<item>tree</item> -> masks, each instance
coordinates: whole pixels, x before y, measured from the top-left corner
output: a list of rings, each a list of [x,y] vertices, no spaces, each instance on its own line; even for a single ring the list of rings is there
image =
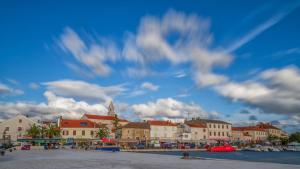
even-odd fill
[[[50,138],[56,137],[60,135],[60,129],[56,126],[49,124],[47,128],[46,129],[46,135]]]
[[[31,138],[36,138],[40,136],[41,132],[41,128],[35,124],[34,124],[31,126],[30,127],[27,131],[27,135],[33,137]]]
[[[119,119],[117,114],[115,114],[115,117],[113,123],[115,131],[116,130],[120,128],[120,119]]]
[[[109,133],[108,128],[104,127],[103,128],[99,128],[98,132],[97,133],[97,138],[98,136],[101,140],[102,139],[106,137],[108,137]]]
[[[291,134],[289,138],[289,142],[299,142],[300,144],[300,132],[296,132],[292,134]]]

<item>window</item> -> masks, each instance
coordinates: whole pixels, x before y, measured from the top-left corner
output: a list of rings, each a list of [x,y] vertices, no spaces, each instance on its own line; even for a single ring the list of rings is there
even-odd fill
[[[62,134],[63,135],[65,135],[65,131],[63,129]]]
[[[222,125],[222,129],[224,129],[224,125]]]
[[[220,125],[218,125],[218,128],[220,128]]]
[[[211,124],[209,124],[209,128],[211,128]]]
[[[88,125],[87,122],[80,122],[80,126],[85,127]]]
[[[19,119],[19,123],[22,123],[22,119]]]
[[[73,134],[75,137],[76,133],[76,130],[73,130]]]
[[[187,133],[185,136],[184,134],[185,138],[189,138],[188,137]]]
[[[209,135],[212,136],[212,133],[210,132],[209,131]]]
[[[214,132],[214,136],[216,136],[216,132]]]
[[[204,134],[203,139],[206,139],[206,136]]]
[[[203,129],[203,132],[206,132],[206,129]]]
[[[220,132],[218,132],[218,136],[220,136]]]
[[[6,126],[5,131],[9,131],[9,127],[7,127]]]
[[[197,135],[197,132],[195,132],[195,135]]]
[[[93,136],[94,135],[94,131],[90,131],[90,135]]]
[[[226,125],[227,130],[228,129],[228,125]]]
[[[224,132],[222,132],[222,136],[224,136]]]
[[[69,135],[69,131],[66,131],[66,135]]]
[[[82,130],[82,136],[85,136],[85,130]]]
[[[18,127],[18,131],[22,131],[22,127]]]
[[[214,123],[213,128],[217,128],[216,127]]]
[[[128,135],[130,132],[130,130],[127,130]]]

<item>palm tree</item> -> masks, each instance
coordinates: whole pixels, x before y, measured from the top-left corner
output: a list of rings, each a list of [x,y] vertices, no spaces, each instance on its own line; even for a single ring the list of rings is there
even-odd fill
[[[48,127],[47,129],[46,127],[46,135],[50,138],[56,137],[60,135],[60,130],[57,126],[49,124]]]
[[[101,140],[102,139],[106,137],[108,137],[109,133],[108,128],[104,127],[103,128],[99,128],[98,132],[97,133],[97,138],[98,136]]]
[[[38,138],[36,137],[40,136],[41,132],[41,128],[35,124],[34,124],[31,126],[30,127],[27,131],[27,135],[32,137],[33,138]]]

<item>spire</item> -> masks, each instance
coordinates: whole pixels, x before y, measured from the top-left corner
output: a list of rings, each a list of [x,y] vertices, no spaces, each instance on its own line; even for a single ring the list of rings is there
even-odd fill
[[[112,101],[111,101],[108,108],[108,112],[107,115],[110,116],[115,116],[114,106]]]

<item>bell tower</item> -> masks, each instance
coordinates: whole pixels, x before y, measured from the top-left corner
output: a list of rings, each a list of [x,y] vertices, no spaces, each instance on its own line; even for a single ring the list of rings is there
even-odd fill
[[[110,116],[115,116],[114,106],[112,101],[111,101],[108,108],[108,112],[107,115]]]

